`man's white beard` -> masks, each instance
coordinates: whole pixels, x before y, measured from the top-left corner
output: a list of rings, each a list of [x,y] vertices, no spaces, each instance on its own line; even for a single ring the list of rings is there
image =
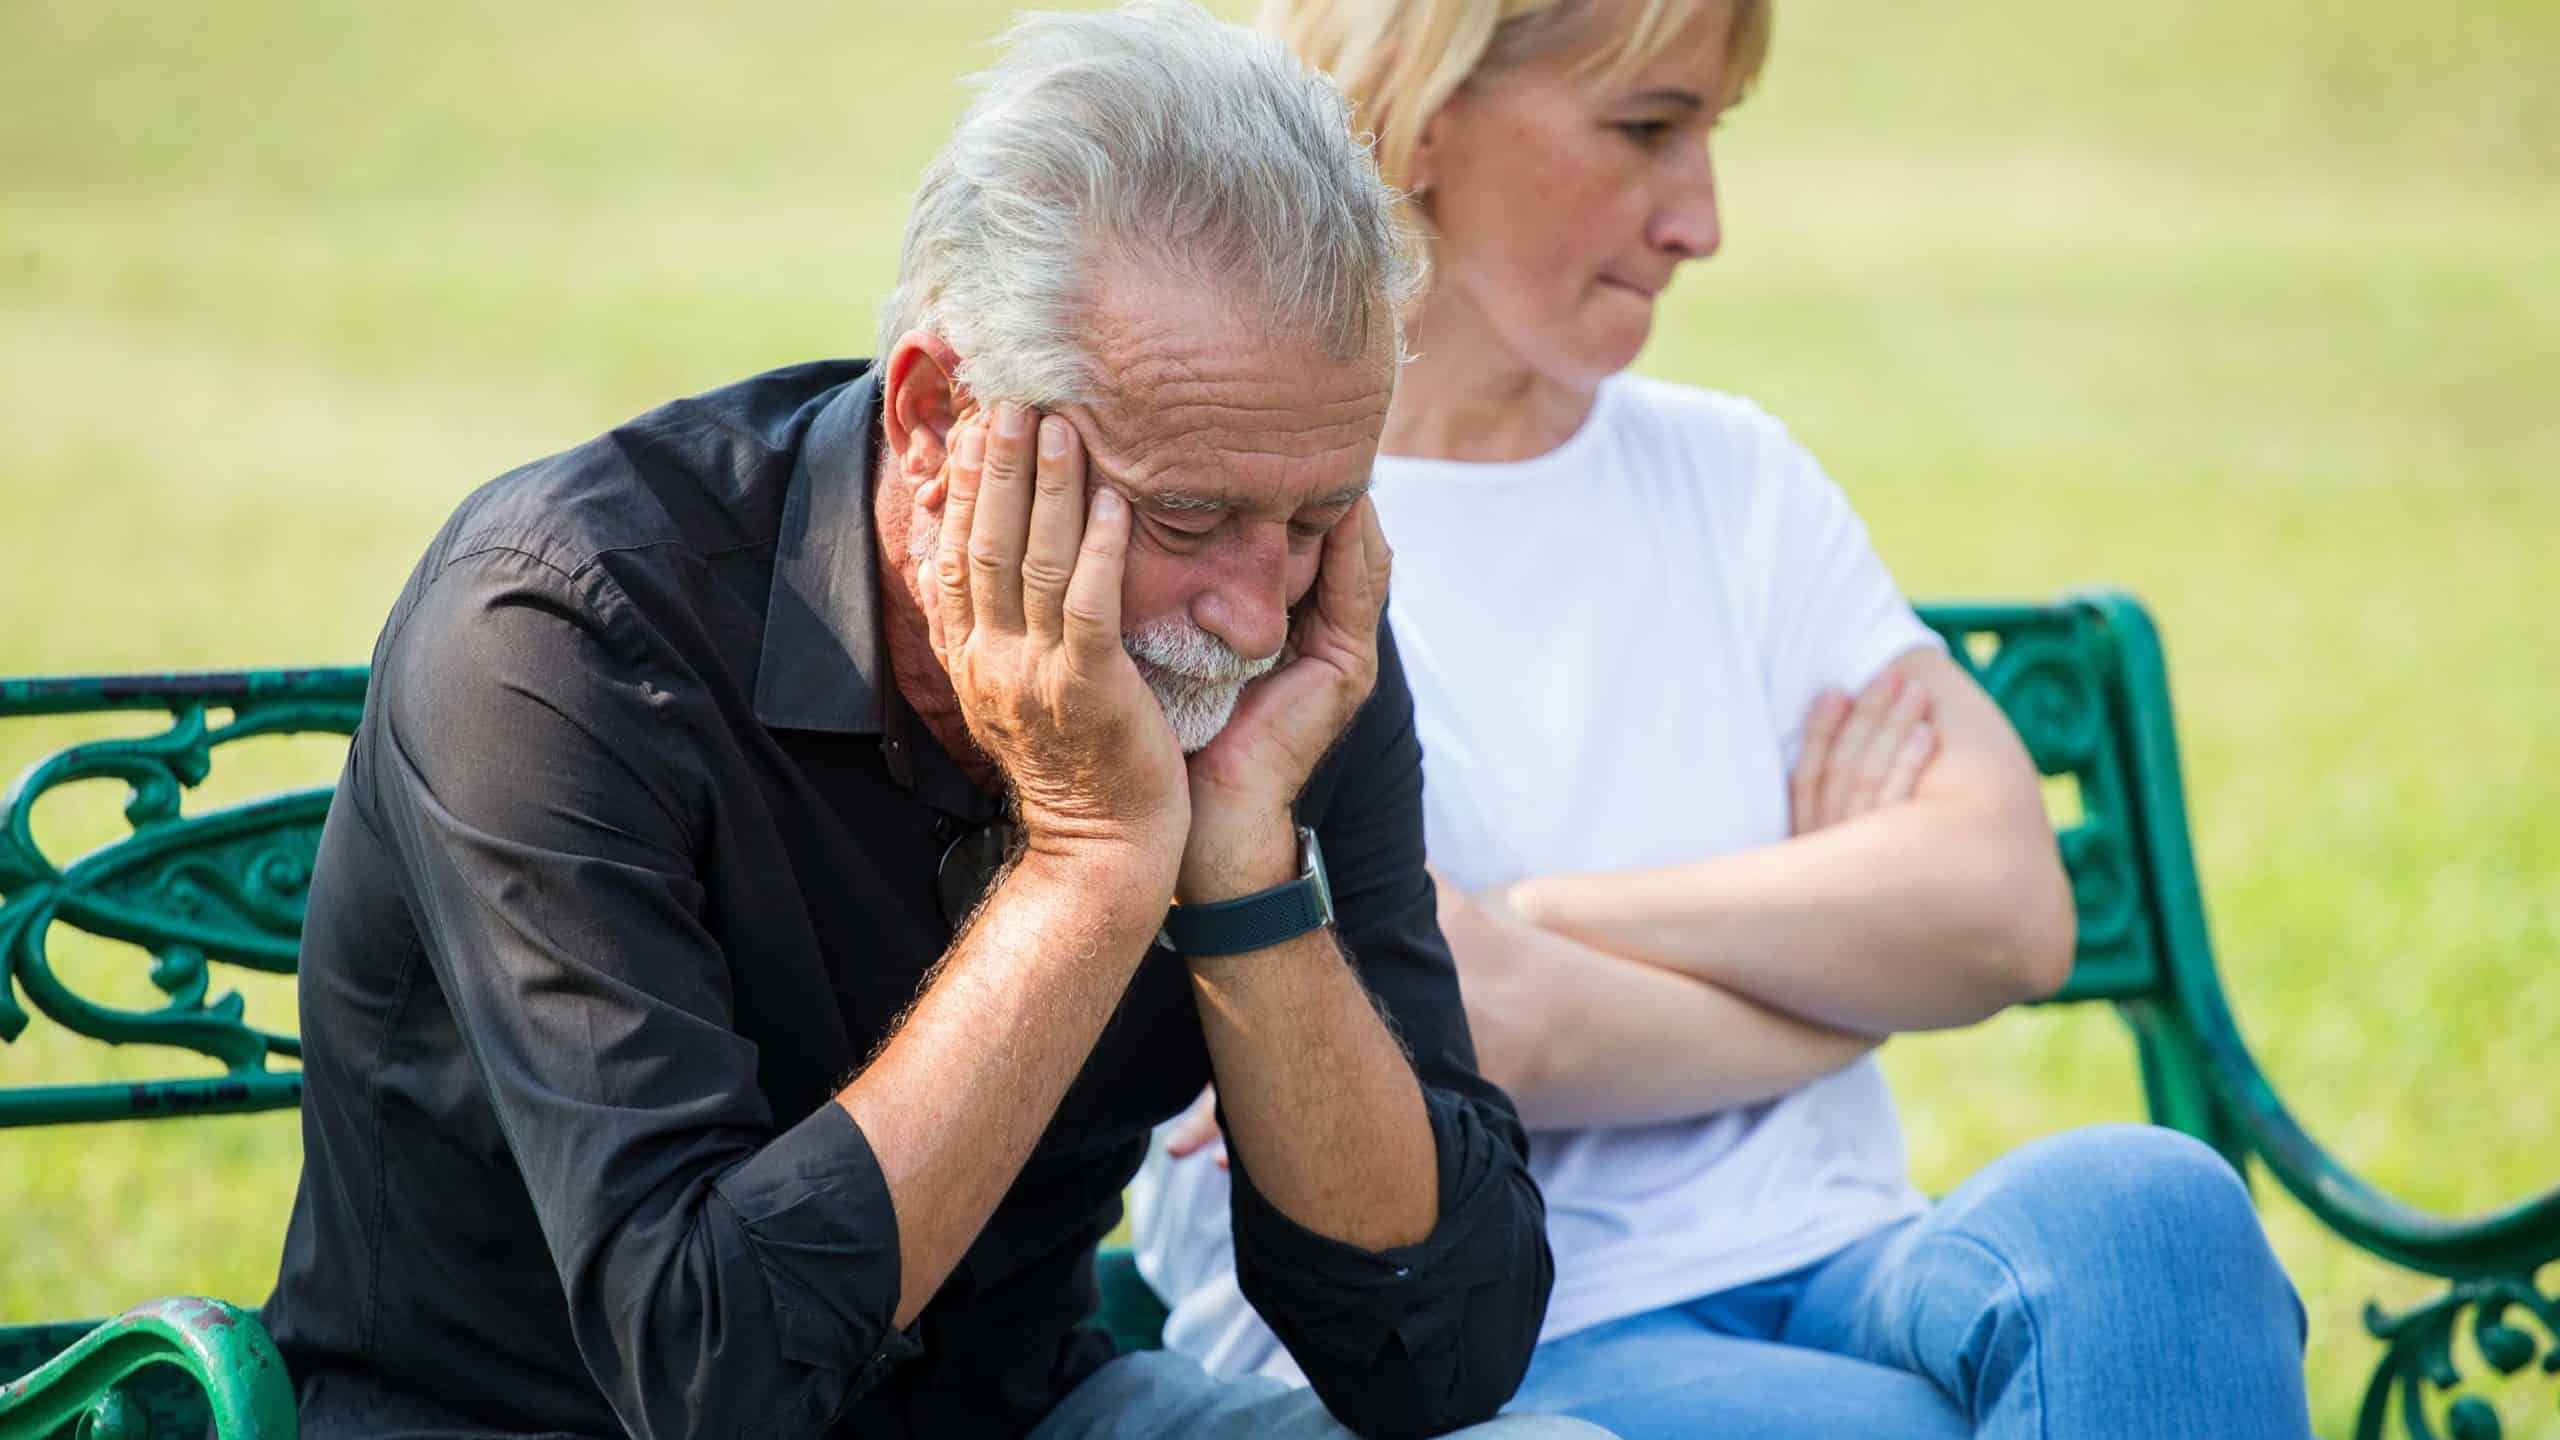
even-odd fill
[[[1198,752],[1212,742],[1230,720],[1244,685],[1275,667],[1280,654],[1247,661],[1225,643],[1181,616],[1169,616],[1123,634],[1123,644],[1168,720],[1185,755]],[[909,536],[910,571],[932,557],[938,545],[939,523],[914,527]]]
[[[1282,657],[1278,654],[1247,661],[1224,642],[1180,616],[1169,616],[1122,635],[1123,642],[1171,725],[1181,749],[1188,755],[1207,747],[1227,724],[1247,683],[1271,670]]]

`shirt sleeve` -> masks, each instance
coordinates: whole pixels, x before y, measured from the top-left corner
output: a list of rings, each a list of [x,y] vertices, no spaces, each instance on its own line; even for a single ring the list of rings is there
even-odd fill
[[[1803,726],[1817,695],[1830,688],[1854,695],[1891,661],[1916,648],[1943,648],[1943,642],[1919,620],[1872,545],[1866,525],[1816,459],[1777,421],[1755,411],[1750,447],[1756,509],[1739,562],[1756,570],[1761,584],[1748,601],[1754,608],[1774,732],[1780,736],[1786,763],[1792,766],[1801,747]]]
[[[863,1134],[839,1105],[777,1120],[758,1089],[756,1048],[731,1027],[731,967],[705,923],[695,855],[708,790],[686,678],[652,661],[642,629],[600,568],[567,575],[520,551],[494,548],[446,561],[382,644],[355,771],[374,823],[400,858],[427,959],[525,1185],[566,1296],[575,1341],[598,1386],[631,1435],[813,1434],[914,1347],[892,1328],[900,1281],[897,1226],[885,1180]]]
[[[1379,681],[1344,743],[1326,811],[1315,822],[1334,890],[1340,941],[1416,1065],[1438,1158],[1439,1223],[1419,1244],[1374,1253],[1321,1236],[1294,1223],[1257,1192],[1239,1155],[1230,1149],[1237,1281],[1336,1417],[1363,1437],[1431,1436],[1489,1418],[1515,1391],[1537,1340],[1553,1278],[1542,1200],[1526,1169],[1526,1139],[1511,1102],[1477,1071],[1452,962],[1437,925],[1435,898],[1424,866],[1421,756],[1409,692],[1391,635],[1381,626]]]

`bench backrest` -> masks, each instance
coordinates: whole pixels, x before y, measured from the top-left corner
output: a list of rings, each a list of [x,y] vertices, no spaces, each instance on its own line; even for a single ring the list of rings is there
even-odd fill
[[[40,758],[0,802],[0,1041],[14,1041],[36,1015],[100,1041],[198,1052],[215,1072],[129,1083],[0,1087],[0,1127],[263,1110],[299,1102],[298,1037],[248,1024],[238,995],[215,983],[219,966],[291,973],[328,787],[297,790],[193,815],[181,814],[181,796],[208,776],[220,751],[245,739],[289,733],[351,734],[361,712],[366,672],[342,669],[0,681],[0,718],[145,712],[167,717],[166,727],[142,736],[82,741]],[[2163,997],[2179,946],[2203,945],[2157,634],[2129,596],[2098,594],[2046,605],[1940,604],[1920,614],[2007,713],[2055,792],[2058,836],[2079,905],[2079,955],[2061,1001]],[[102,777],[126,783],[128,835],[76,859],[46,854],[30,818],[49,791]],[[148,1007],[111,1004],[79,993],[49,959],[48,940],[65,927],[126,944],[160,996]],[[2145,1041],[2144,1066],[2156,1118],[2206,1135],[2211,1117],[2178,1113],[2180,1056]],[[2181,896],[2192,907],[2192,919],[2172,913]]]

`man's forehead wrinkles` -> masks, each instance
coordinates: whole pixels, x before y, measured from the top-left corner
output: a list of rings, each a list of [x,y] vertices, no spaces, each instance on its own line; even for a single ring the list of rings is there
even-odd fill
[[[1105,405],[1090,409],[1096,458],[1123,479],[1135,481],[1188,465],[1249,466],[1260,460],[1304,462],[1373,444],[1385,409],[1385,394],[1305,400],[1279,405],[1240,404],[1230,393],[1201,387],[1185,387],[1147,406]]]
[[[1094,473],[1154,512],[1227,510],[1264,515],[1296,514],[1335,503],[1365,479],[1392,393],[1393,369],[1380,355],[1337,358],[1229,298],[1122,273],[1107,287],[1091,335],[1107,388],[1091,405],[1072,407],[1086,436]]]

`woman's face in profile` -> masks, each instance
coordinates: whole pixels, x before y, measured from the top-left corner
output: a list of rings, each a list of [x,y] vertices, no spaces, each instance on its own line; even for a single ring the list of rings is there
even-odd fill
[[[1427,188],[1422,202],[1436,235],[1436,279],[1422,333],[1456,305],[1475,314],[1445,331],[1485,335],[1550,382],[1585,390],[1631,363],[1647,338],[1657,297],[1680,262],[1714,253],[1720,226],[1707,140],[1723,94],[1726,6],[1709,0],[1672,45],[1632,76],[1609,81],[1575,74],[1580,55],[1549,56],[1460,89],[1428,127],[1414,177]]]

